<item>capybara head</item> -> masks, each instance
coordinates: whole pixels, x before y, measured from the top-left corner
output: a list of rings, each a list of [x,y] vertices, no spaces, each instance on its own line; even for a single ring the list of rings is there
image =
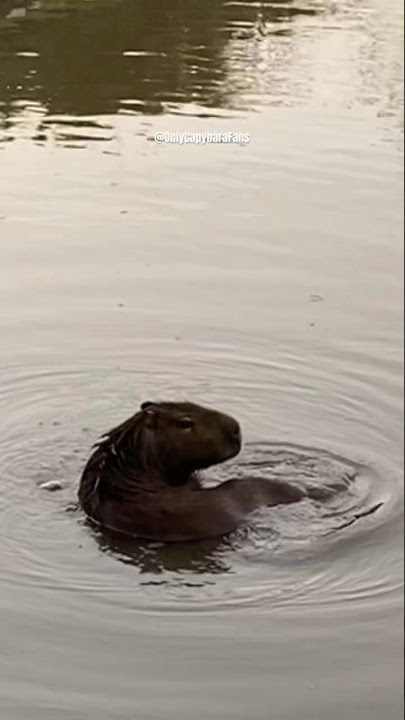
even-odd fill
[[[224,461],[233,457],[241,450],[241,431],[238,422],[229,415],[188,402],[155,402],[149,401],[143,403],[137,413],[123,423],[106,434],[98,445],[89,465],[99,464],[106,472],[128,473],[152,479],[157,476],[170,485],[184,485],[193,472]]]
[[[166,471],[170,484],[181,484],[184,477],[196,470],[205,468],[232,458],[241,450],[241,430],[238,422],[229,415],[188,402],[148,402],[141,404],[141,410],[144,441],[148,446],[153,447],[162,469]]]

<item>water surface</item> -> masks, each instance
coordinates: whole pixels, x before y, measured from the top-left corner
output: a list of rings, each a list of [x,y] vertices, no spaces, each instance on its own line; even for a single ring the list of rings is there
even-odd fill
[[[1,451],[3,678],[3,715],[7,720],[118,719],[278,720],[352,717],[393,720],[402,717],[403,493],[403,209],[403,7],[395,0],[272,2],[77,0],[3,1],[0,30],[1,65],[2,241],[1,258]],[[133,412],[142,400],[192,399],[234,414],[241,422],[246,443],[239,458],[210,474],[212,479],[251,472],[335,488],[329,500],[261,511],[229,539],[165,547],[155,543],[119,542],[92,529],[74,505],[80,471],[97,436]],[[248,133],[250,142],[204,145],[155,143],[155,133]],[[56,479],[63,489],[52,494],[41,486]]]

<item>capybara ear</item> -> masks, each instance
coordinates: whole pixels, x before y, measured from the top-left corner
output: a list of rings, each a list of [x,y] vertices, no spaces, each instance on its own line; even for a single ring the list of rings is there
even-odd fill
[[[154,402],[152,401],[145,401],[140,405],[140,409],[143,410],[145,410],[150,407],[154,405]]]
[[[143,426],[149,429],[155,428],[157,424],[158,414],[156,410],[151,407],[154,404],[152,403],[145,409],[143,409]]]

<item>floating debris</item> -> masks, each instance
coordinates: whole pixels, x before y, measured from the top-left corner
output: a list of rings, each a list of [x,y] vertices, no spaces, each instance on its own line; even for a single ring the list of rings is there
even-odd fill
[[[48,492],[53,492],[58,491],[63,489],[63,487],[60,481],[58,480],[49,480],[51,481],[46,481],[40,484],[39,487],[40,489],[50,491]]]

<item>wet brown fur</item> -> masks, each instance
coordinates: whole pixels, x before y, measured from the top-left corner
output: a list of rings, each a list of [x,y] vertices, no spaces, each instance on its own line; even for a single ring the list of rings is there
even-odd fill
[[[79,487],[79,502],[87,515],[101,525],[130,535],[164,541],[194,540],[220,536],[232,532],[250,512],[261,506],[289,503],[301,500],[306,494],[304,490],[288,484],[259,478],[243,478],[231,479],[213,488],[203,488],[199,481],[197,471],[224,461],[238,454],[241,446],[240,427],[236,420],[225,414],[190,403],[159,403],[145,402],[137,413],[102,437],[84,468]]]

